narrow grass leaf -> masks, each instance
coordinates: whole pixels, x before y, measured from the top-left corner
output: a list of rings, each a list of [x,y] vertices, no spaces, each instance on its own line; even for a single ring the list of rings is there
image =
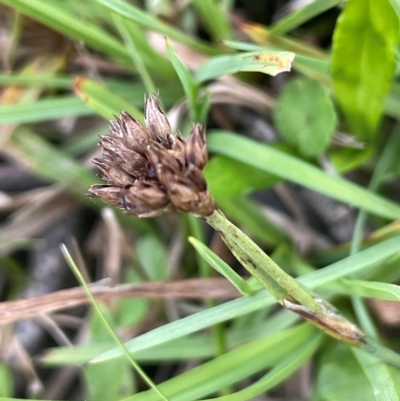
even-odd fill
[[[93,296],[88,286],[65,245],[66,244],[60,244],[61,251],[67,263],[74,274],[77,280],[84,289],[94,309],[103,325],[109,333],[112,339],[115,341],[137,373],[150,388],[152,393],[152,394],[156,393],[160,400],[169,401],[167,397],[163,393],[148,376],[140,366],[131,356],[122,342],[117,335],[97,302]]]
[[[334,93],[346,120],[350,130],[362,140],[371,141],[375,134],[382,115],[385,99],[395,71],[396,63],[395,56],[399,38],[399,20],[389,0],[351,0],[347,5],[339,19],[336,27],[333,40],[332,73]]]
[[[397,370],[394,375],[394,368],[390,367],[368,354],[359,350],[360,349],[351,348],[351,350],[366,377],[369,382],[376,401],[395,401],[399,400],[400,394],[399,382],[400,376]]]
[[[195,76],[197,82],[202,82],[219,77],[224,75],[228,75],[243,71],[259,72],[274,76],[282,72],[290,71],[292,62],[294,58],[294,53],[288,52],[282,52],[263,50],[265,51],[245,52],[233,55],[216,56],[209,59],[200,65],[196,71]]]
[[[245,389],[241,390],[229,395],[210,399],[206,399],[203,401],[243,401],[250,400],[266,392],[285,380],[303,366],[319,348],[322,342],[323,336],[321,333],[316,333],[311,337],[298,349],[284,359],[259,380]]]
[[[274,366],[312,338],[315,332],[313,328],[306,324],[302,324],[244,345],[163,383],[159,387],[164,393],[175,401],[191,401],[199,399],[229,385],[237,382],[267,367]],[[159,401],[159,397],[147,391],[124,399],[124,401]]]
[[[25,86],[39,88],[46,88],[69,89],[72,87],[74,81],[74,77],[70,76],[63,76],[57,75],[56,77],[49,74],[47,75],[43,74],[40,76],[25,76],[18,73],[0,73],[0,86],[7,86],[12,85]]]
[[[19,128],[13,135],[8,145],[21,162],[30,168],[29,170],[51,181],[64,185],[68,183],[68,188],[71,192],[82,200],[94,204],[85,195],[89,186],[99,180],[95,174],[81,164],[77,162],[49,143],[46,140],[27,128]]]
[[[114,94],[106,87],[97,83],[97,82],[91,80],[83,77],[78,77],[75,82],[74,88],[77,95],[92,109],[107,120],[113,119],[117,115],[123,110],[130,112],[134,117],[141,121],[144,119],[142,111],[140,111],[126,100]]]
[[[314,2],[308,3],[304,6],[291,13],[269,27],[269,31],[273,34],[282,35],[296,28],[315,17],[347,0],[315,0]]]
[[[216,40],[229,39],[232,35],[229,18],[229,14],[221,6],[217,0],[193,0],[193,5],[200,16],[201,19],[213,39]]]
[[[208,146],[211,151],[216,152],[231,157],[267,172],[271,173],[308,188],[324,194],[335,199],[366,210],[374,214],[391,219],[396,219],[400,218],[400,205],[384,198],[355,184],[335,176],[331,176],[319,169],[305,162],[271,147],[267,145],[263,145],[254,141],[226,131],[217,130],[209,132]]]
[[[394,284],[370,281],[347,279],[342,279],[332,283],[329,289],[331,290],[346,294],[351,295],[362,297],[379,299],[396,301],[400,301],[400,287]]]
[[[256,311],[274,304],[277,301],[266,291],[262,290],[252,296],[243,297],[181,319],[163,326],[141,335],[126,343],[128,350],[133,353],[176,339],[221,322]],[[308,274],[299,278],[299,282],[311,289],[321,286],[338,279],[349,275],[367,271],[374,266],[400,251],[400,236],[397,236],[373,246],[324,268]],[[102,361],[108,359],[119,358],[121,354],[119,349],[112,349],[100,355],[92,360],[92,362]]]
[[[95,0],[110,10],[151,30],[167,36],[172,39],[192,47],[197,50],[207,53],[214,53],[213,49],[209,46],[195,39],[187,33],[173,27],[140,9],[122,0]]]
[[[192,122],[196,121],[200,122],[198,112],[198,105],[197,107],[199,93],[198,92],[199,88],[193,77],[188,69],[176,54],[173,50],[170,40],[166,37],[165,41],[168,55],[171,62],[179,78],[185,93],[189,106],[190,118]]]
[[[317,81],[326,86],[331,87],[331,64],[329,58],[313,55],[305,55],[296,51],[296,55],[292,65],[294,70],[298,71],[307,77]],[[287,46],[279,46],[270,44],[269,46],[264,46],[248,43],[233,41],[222,41],[226,46],[235,49],[245,51],[284,51],[288,50]]]
[[[189,237],[189,241],[200,255],[222,275],[228,279],[238,290],[240,292],[244,295],[250,295],[254,293],[250,285],[239,275],[226,263],[217,255],[201,242],[196,239],[192,237]]]
[[[29,1],[25,0],[0,0],[0,2],[43,24],[64,35],[74,40],[83,41],[86,45],[104,53],[109,56],[126,64],[129,60],[129,55],[123,44],[99,27],[87,21],[83,21],[75,15],[63,7],[59,6],[53,2],[42,0]]]
[[[83,374],[85,381],[86,393],[89,399],[100,399],[102,398],[111,400],[121,398],[121,396],[130,394],[130,386],[126,384],[126,378],[130,376],[131,369],[127,360],[116,360],[114,361],[109,361],[99,364],[88,364],[83,367]],[[107,341],[112,341],[110,334],[106,329],[105,331],[103,322],[96,313],[90,315],[89,323],[90,343],[94,345]],[[99,306],[109,322],[115,327],[115,320],[113,316],[102,303]]]
[[[151,78],[149,71],[147,70],[144,58],[145,55],[149,55],[149,49],[145,49],[141,48],[139,52],[137,44],[137,38],[141,36],[141,33],[137,27],[132,27],[130,23],[124,18],[117,14],[113,14],[116,28],[118,29],[123,39],[130,56],[135,67],[148,93],[155,93],[155,86]]]
[[[40,99],[30,102],[22,102],[6,105],[1,105],[0,124],[12,124],[33,123],[59,119],[65,117],[76,116],[74,117],[93,115],[93,111],[73,95],[65,95],[63,96]]]

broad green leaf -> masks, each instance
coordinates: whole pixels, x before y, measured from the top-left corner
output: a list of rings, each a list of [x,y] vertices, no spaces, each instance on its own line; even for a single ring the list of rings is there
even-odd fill
[[[322,153],[328,145],[336,127],[337,120],[335,110],[327,90],[321,85],[314,80],[298,78],[293,80],[286,85],[280,95],[274,111],[274,118],[275,124],[281,135],[285,139],[299,150],[304,156],[316,156]]]
[[[204,173],[210,192],[217,200],[230,199],[249,192],[259,189],[267,188],[280,181],[278,177],[239,161],[229,157],[219,155],[211,158],[204,169]],[[229,181],[229,185],[225,184]]]
[[[226,131],[210,131],[208,138],[208,146],[211,151],[231,157],[255,167],[324,194],[340,201],[348,203],[377,215],[391,219],[396,219],[400,218],[400,205],[394,202],[388,200],[370,191],[350,182],[335,176],[330,175],[315,167],[305,162],[271,147]]]
[[[124,99],[114,94],[106,87],[97,83],[97,82],[91,80],[83,77],[78,77],[75,82],[74,88],[75,92],[90,108],[94,110],[100,115],[107,119],[112,119],[123,110],[130,112],[134,117],[143,122],[143,114],[134,106]]]
[[[393,8],[396,13],[398,18],[400,19],[400,4],[399,0],[389,0]]]
[[[360,400],[364,401],[389,400],[397,400],[400,395],[398,391],[398,387],[400,376],[396,369],[385,367],[387,370],[385,376],[381,371],[379,376],[375,376],[374,381],[370,381],[364,369],[355,357],[353,353],[347,345],[340,345],[335,347],[329,352],[325,354],[322,360],[317,374],[315,391],[313,396],[312,401],[317,401],[321,400],[328,401],[349,401]],[[375,360],[375,365],[379,364],[379,361]],[[397,394],[396,398],[391,397]],[[362,352],[357,350],[355,352]]]
[[[395,54],[399,39],[399,20],[389,0],[350,0],[338,20],[333,39],[332,72],[334,93],[350,130],[362,140],[371,141],[375,134],[382,115],[385,99],[395,71]]]
[[[232,74],[243,71],[260,72],[274,76],[282,72],[290,71],[292,62],[294,58],[294,53],[286,52],[269,51],[263,50],[265,51],[245,52],[233,55],[216,56],[209,59],[200,65],[195,74],[196,82],[203,82],[224,75]]]
[[[250,297],[243,297],[181,319],[163,326],[141,335],[127,342],[126,346],[131,353],[135,353],[170,341],[213,325],[231,319],[268,307],[276,302],[268,292],[263,290]],[[400,236],[398,236],[382,242],[358,253],[343,259],[324,268],[308,274],[299,278],[301,283],[312,289],[329,283],[333,281],[346,276],[363,272],[374,266],[400,251]],[[122,353],[119,347],[108,351],[93,359],[94,362],[121,357]]]

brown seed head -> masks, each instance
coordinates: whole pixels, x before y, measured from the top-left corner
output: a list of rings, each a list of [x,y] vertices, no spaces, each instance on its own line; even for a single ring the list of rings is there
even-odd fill
[[[165,147],[169,147],[168,137],[171,133],[171,128],[169,123],[162,109],[159,101],[156,95],[150,95],[145,102],[145,117],[146,125],[150,134],[150,138],[159,143]]]
[[[215,208],[214,201],[207,189],[207,184],[201,171],[207,162],[207,155],[204,129],[198,124],[194,126],[187,143],[179,133],[173,134],[167,119],[156,96],[152,95],[146,100],[145,105],[146,126],[142,125],[127,112],[123,112],[118,116],[117,120],[110,123],[110,136],[102,137],[100,143],[103,149],[103,158],[93,160],[101,172],[101,177],[107,181],[107,185],[93,185],[89,190],[89,195],[101,199],[108,204],[122,208],[128,213],[141,217],[153,217],[174,209],[197,214],[203,216],[211,215]]]
[[[123,190],[123,198],[124,206],[128,214],[133,214],[139,217],[154,217],[172,209],[170,203],[168,196],[163,188],[154,183],[148,182],[142,182],[138,181],[134,185]]]
[[[122,111],[117,120],[117,124],[122,128],[123,134],[122,136],[124,140],[126,146],[132,150],[144,156],[146,147],[149,143],[150,138],[147,129],[140,124],[140,122],[133,117],[126,111]]]
[[[208,157],[205,138],[205,132],[204,127],[199,124],[195,124],[192,129],[188,139],[186,143],[185,150],[185,161],[187,166],[192,164],[201,170],[202,170],[208,161]]]

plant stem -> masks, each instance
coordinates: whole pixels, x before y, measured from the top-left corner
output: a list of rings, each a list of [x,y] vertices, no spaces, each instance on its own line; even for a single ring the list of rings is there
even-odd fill
[[[223,240],[235,256],[250,273],[258,279],[261,283],[277,300],[281,305],[305,318],[328,334],[340,340],[359,347],[363,347],[365,343],[365,335],[359,328],[345,318],[330,304],[299,283],[292,277],[285,272],[267,255],[245,234],[228,220],[220,210],[216,209],[213,214],[203,219],[219,233]]]

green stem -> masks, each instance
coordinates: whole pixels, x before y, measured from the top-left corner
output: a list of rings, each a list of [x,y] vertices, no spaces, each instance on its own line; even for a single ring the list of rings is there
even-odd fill
[[[316,314],[322,314],[322,308],[319,302],[317,302],[314,296],[292,277],[285,272],[267,255],[245,234],[228,220],[220,210],[216,210],[212,215],[205,218],[205,221],[213,227],[221,236],[224,241],[246,269],[262,283],[267,290],[271,292],[282,305],[286,299],[309,308]]]
[[[365,335],[359,328],[345,318],[329,303],[316,295],[310,290],[303,286],[285,272],[267,255],[245,234],[228,220],[217,208],[211,216],[204,217],[205,221],[209,224],[219,233],[228,247],[251,275],[255,276],[268,291],[285,307],[301,316],[330,335],[340,340],[359,347],[363,347],[365,343]]]

